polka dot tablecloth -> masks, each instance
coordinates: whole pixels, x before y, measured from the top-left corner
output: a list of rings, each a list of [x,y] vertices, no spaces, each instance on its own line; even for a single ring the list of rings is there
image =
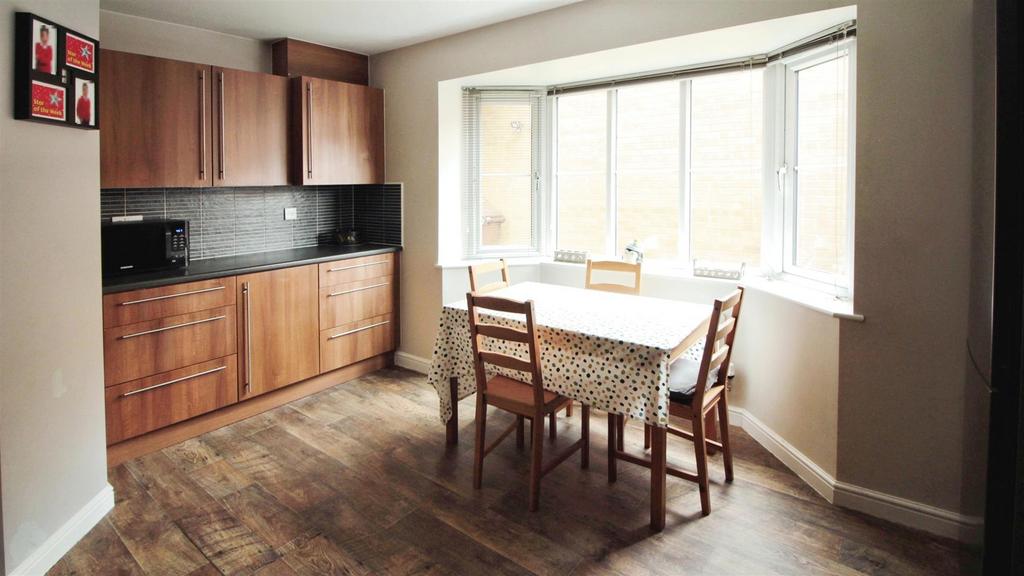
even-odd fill
[[[541,359],[545,388],[599,409],[625,415],[658,426],[666,426],[668,419],[668,373],[672,351],[685,342],[694,343],[706,333],[711,306],[677,301],[612,293],[526,281],[488,294],[523,301],[533,299],[541,348]],[[446,423],[452,415],[449,378],[458,377],[458,395],[460,399],[476,392],[466,301],[444,305],[428,378],[439,394],[441,420]],[[498,342],[485,338],[484,346],[527,359],[525,344]],[[495,313],[487,321],[522,328],[525,321],[522,316]],[[529,375],[495,368],[494,372],[529,381]]]

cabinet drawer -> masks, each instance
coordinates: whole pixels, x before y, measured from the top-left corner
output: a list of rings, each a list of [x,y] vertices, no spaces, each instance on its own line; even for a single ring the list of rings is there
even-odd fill
[[[327,329],[369,318],[392,313],[394,301],[393,276],[387,276],[321,288],[319,294],[320,328]]]
[[[108,445],[122,441],[223,407],[237,402],[237,367],[235,354],[229,356],[113,386],[106,389],[106,428]]]
[[[347,259],[319,264],[319,287],[331,286],[378,277],[394,275],[394,253],[387,253],[378,255]]]
[[[230,306],[111,328],[104,329],[104,350],[105,384],[109,386],[226,356],[236,352],[236,306]]]
[[[334,328],[321,331],[320,339],[321,374],[393,350],[394,346],[394,332],[393,315],[387,314],[347,324]]]
[[[217,279],[104,295],[103,300],[104,327],[108,328],[231,305],[235,304],[235,277]]]

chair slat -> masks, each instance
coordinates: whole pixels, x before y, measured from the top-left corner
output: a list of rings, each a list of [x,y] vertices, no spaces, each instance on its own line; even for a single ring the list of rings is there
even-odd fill
[[[640,291],[641,281],[641,264],[637,263],[633,264],[619,261],[596,261],[588,260],[587,264],[585,280],[585,288],[625,294],[638,295]],[[629,286],[621,284],[603,283],[596,283],[592,282],[592,272],[596,270],[598,271],[619,272],[633,274],[633,285]]]
[[[534,369],[533,363],[502,353],[486,351],[479,351],[480,358],[484,363],[524,372],[532,373]]]
[[[472,292],[479,293],[484,293],[507,287],[511,284],[510,274],[507,263],[504,259],[493,262],[486,262],[469,266],[470,286]],[[492,282],[485,285],[481,284],[480,276],[497,271],[501,271],[501,280]]]
[[[530,341],[528,333],[524,331],[508,327],[500,326],[492,324],[477,324],[477,331],[480,335],[507,341],[512,341],[526,343]]]
[[[729,349],[729,345],[722,345],[719,350],[715,352],[710,361],[708,367],[708,373],[719,367],[724,361],[728,353]]]
[[[721,301],[722,303],[721,308],[724,312],[724,310],[729,310],[733,308],[739,303],[743,293],[741,289],[737,289],[730,294],[726,299]]]
[[[736,323],[733,318],[728,318],[725,322],[721,322],[718,327],[715,337],[715,341],[718,341],[722,339],[731,332]]]
[[[492,310],[510,313],[521,314],[526,314],[530,307],[529,302],[521,302],[503,298],[478,295],[474,295],[474,304],[475,308],[480,309]]]

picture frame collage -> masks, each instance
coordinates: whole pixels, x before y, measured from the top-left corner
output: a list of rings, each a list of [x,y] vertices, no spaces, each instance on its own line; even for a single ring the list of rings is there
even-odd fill
[[[16,15],[15,84],[15,118],[37,122],[94,130],[99,128],[99,42],[95,39],[32,13],[18,11]]]

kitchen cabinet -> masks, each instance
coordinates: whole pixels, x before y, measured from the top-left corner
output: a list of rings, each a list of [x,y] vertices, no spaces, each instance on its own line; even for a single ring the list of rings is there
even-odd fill
[[[213,183],[210,153],[212,144],[211,117],[211,68],[204,65],[102,49],[99,82],[103,97],[99,99],[100,111],[101,188],[181,187],[208,187]]]
[[[236,281],[240,311],[238,327],[238,338],[241,343],[239,359],[241,373],[239,399],[244,400],[317,375],[319,371],[318,319],[318,277],[316,264],[237,276]]]
[[[289,79],[281,76],[214,67],[212,71],[214,152],[212,160],[214,186],[272,186],[288,184]]]
[[[303,76],[292,80],[292,179],[294,184],[359,184],[382,183],[384,179],[384,96],[382,90],[366,86]]]

